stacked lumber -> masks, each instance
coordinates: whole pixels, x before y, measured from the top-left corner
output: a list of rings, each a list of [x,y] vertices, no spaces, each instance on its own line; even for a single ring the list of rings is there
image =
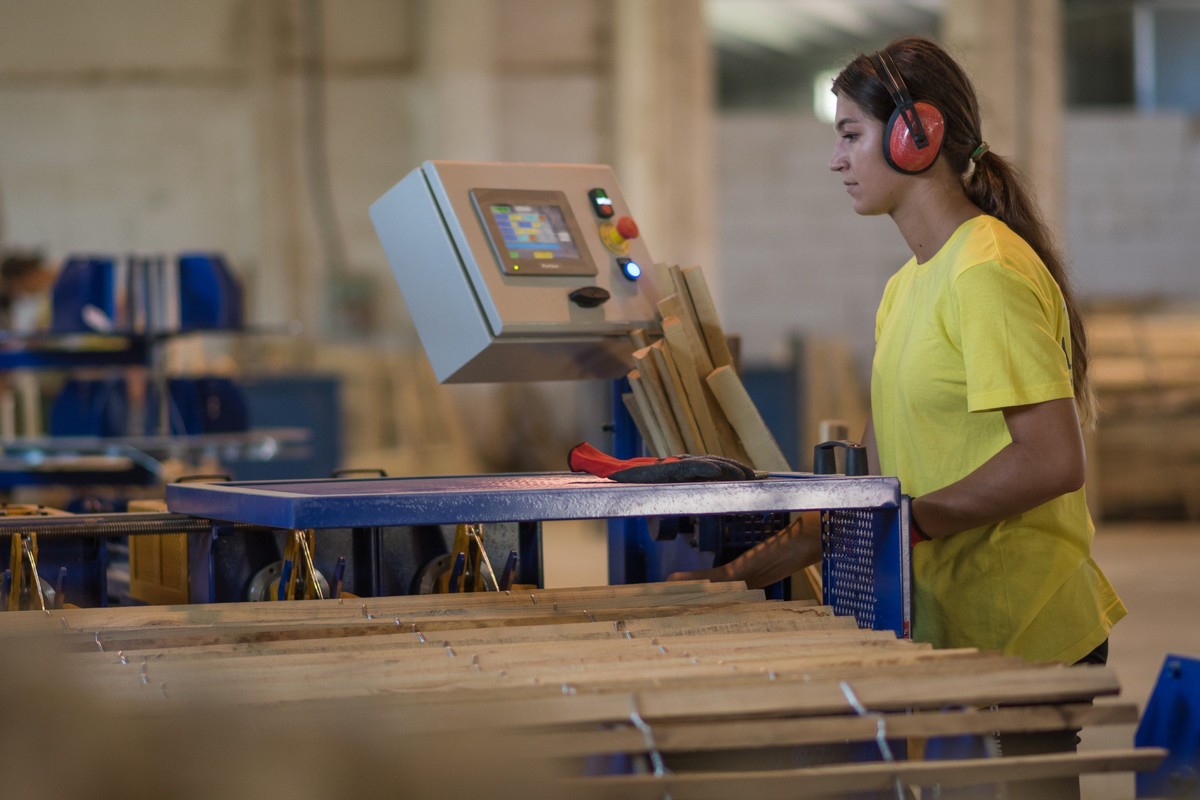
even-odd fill
[[[1118,693],[1116,677],[1104,668],[1039,665],[970,649],[937,651],[887,633],[857,629],[852,620],[810,602],[769,602],[743,585],[683,582],[650,585],[274,603],[0,613],[5,675],[0,701],[19,724],[0,728],[6,787],[37,787],[45,797],[105,781],[99,766],[109,757],[122,771],[122,798],[244,796],[264,790],[312,797],[367,793],[414,797],[518,796],[529,797],[817,797],[918,785],[954,785],[1151,768],[1164,752],[1150,749],[941,761],[922,760],[929,738],[1008,731],[1050,731],[1136,720],[1132,703],[1091,704],[1094,698]],[[860,760],[882,732],[890,743],[888,759]],[[634,765],[619,775],[604,766]]]
[[[686,453],[703,453],[733,458],[763,471],[789,471],[789,465],[746,390],[734,367],[733,358],[701,267],[656,266],[656,283],[663,297],[658,304],[663,337],[648,343],[643,333],[635,337],[634,367],[627,376],[632,392],[622,397],[650,452],[658,456]]]
[[[1090,454],[1095,465],[1088,492],[1101,517],[1180,516],[1200,520],[1200,312],[1180,307],[1127,306],[1092,309],[1087,316],[1091,376],[1100,407],[1100,418]]]

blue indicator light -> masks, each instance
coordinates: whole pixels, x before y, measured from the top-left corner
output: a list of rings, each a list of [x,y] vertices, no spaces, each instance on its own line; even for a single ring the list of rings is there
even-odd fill
[[[638,280],[642,274],[642,268],[636,262],[631,259],[623,258],[618,258],[617,263],[622,273],[627,280],[634,281]]]

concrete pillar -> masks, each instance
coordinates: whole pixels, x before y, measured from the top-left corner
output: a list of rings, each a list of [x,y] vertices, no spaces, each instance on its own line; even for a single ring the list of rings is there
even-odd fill
[[[711,53],[700,0],[617,0],[613,5],[613,99],[611,106],[614,151],[612,161],[623,190],[647,235],[647,244],[653,257],[661,262],[704,266],[709,277],[714,274],[714,95]]]
[[[499,104],[495,73],[496,30],[495,19],[495,0],[417,0],[414,17],[419,31],[415,40],[418,55],[419,89],[414,96],[421,110],[410,152],[425,154],[421,158],[438,159],[492,161],[497,159]]]
[[[291,35],[295,23],[288,0],[265,0],[247,5],[247,65],[249,96],[254,115],[259,253],[254,269],[242,272],[250,304],[246,316],[257,324],[276,325],[299,320],[308,332],[314,331],[318,298],[312,258],[299,235],[306,212],[299,169],[299,137],[296,133],[299,102],[295,77],[286,69],[284,56],[293,46]]]
[[[1064,90],[1061,10],[1059,0],[946,0],[943,19],[942,40],[968,71],[980,98],[983,136],[993,151],[1014,161],[1029,180],[1030,186],[1048,223],[1059,231],[1064,218],[1063,153]]]

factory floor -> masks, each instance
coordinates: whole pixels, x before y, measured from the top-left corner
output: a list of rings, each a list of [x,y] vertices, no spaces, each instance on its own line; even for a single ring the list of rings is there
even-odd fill
[[[1200,522],[1161,522],[1107,523],[1098,526],[1093,555],[1129,608],[1129,615],[1116,626],[1110,638],[1109,667],[1116,673],[1122,688],[1122,699],[1137,703],[1143,709],[1168,653],[1200,658],[1200,582],[1197,578],[1197,566],[1200,562]],[[1126,800],[1135,796],[1132,775],[1084,777],[1082,785],[1085,800]],[[1130,746],[1136,726],[1099,726],[1083,732],[1080,750],[1091,751]]]
[[[1200,580],[1196,569],[1200,562],[1200,522],[1108,522],[1098,525],[1093,555],[1129,608],[1129,615],[1115,628],[1110,639],[1109,667],[1116,673],[1122,688],[1121,700],[1134,702],[1143,709],[1156,681],[1167,653],[1200,658]],[[583,523],[552,523],[545,539],[545,574],[547,586],[596,585],[606,581],[606,546],[603,528]],[[1084,800],[1132,800],[1135,796],[1133,774],[1085,776],[1081,785]],[[1135,725],[1095,727],[1082,733],[1081,751],[1095,751],[1132,746]]]

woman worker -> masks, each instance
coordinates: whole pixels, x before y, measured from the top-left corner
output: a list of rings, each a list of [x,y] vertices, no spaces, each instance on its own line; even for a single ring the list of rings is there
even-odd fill
[[[975,92],[963,70],[942,48],[927,39],[912,37],[895,41],[879,53],[857,56],[834,80],[836,141],[829,169],[838,174],[858,215],[889,214],[914,255],[887,283],[876,317],[876,344],[871,383],[871,416],[864,438],[873,472],[899,477],[902,490],[912,496],[914,601],[912,638],[941,647],[972,647],[1019,655],[1034,661],[1105,663],[1109,630],[1127,611],[1089,553],[1094,532],[1083,490],[1085,459],[1081,428],[1095,413],[1087,377],[1086,339],[1061,258],[1012,166],[984,143]],[[671,577],[745,581],[753,587],[765,586],[820,558],[818,532],[812,525],[791,527],[723,567]]]

